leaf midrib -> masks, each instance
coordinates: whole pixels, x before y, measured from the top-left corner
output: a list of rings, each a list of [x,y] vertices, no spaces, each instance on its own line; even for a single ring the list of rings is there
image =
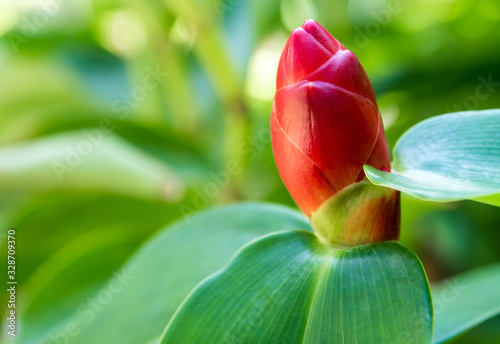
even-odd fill
[[[333,252],[329,252],[318,255],[324,259],[324,263],[320,264],[318,276],[317,277],[313,288],[311,288],[311,294],[308,300],[306,309],[307,313],[306,318],[305,325],[303,329],[299,343],[304,344],[308,344],[308,339],[306,335],[308,331],[310,324],[311,312],[319,291],[321,290],[322,283],[324,282],[325,277],[328,277],[329,273],[333,268],[334,265],[338,265],[338,258],[339,254],[335,254],[337,250]]]

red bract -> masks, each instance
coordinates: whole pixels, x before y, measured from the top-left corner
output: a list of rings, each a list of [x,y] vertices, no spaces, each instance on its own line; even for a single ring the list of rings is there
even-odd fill
[[[325,201],[345,187],[364,178],[363,165],[367,164],[379,169],[390,170],[390,155],[374,93],[368,77],[356,56],[328,33],[325,29],[313,20],[306,20],[302,26],[294,30],[287,41],[279,63],[277,78],[277,89],[271,115],[271,125],[273,152],[281,178],[299,207],[309,216]]]

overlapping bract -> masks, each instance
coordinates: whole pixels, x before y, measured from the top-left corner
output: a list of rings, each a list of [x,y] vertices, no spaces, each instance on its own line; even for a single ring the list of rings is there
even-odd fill
[[[343,188],[364,178],[363,165],[367,164],[379,169],[390,170],[390,155],[375,97],[371,84],[363,68],[355,55],[334,38],[321,26],[313,20],[308,20],[300,27],[294,30],[287,41],[279,63],[277,79],[277,89],[271,116],[272,145],[277,166],[284,183],[299,207],[309,216],[325,201]]]

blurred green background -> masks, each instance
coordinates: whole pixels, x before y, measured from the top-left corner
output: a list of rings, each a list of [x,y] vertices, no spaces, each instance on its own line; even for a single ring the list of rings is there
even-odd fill
[[[18,301],[21,314],[41,314],[57,301],[68,305],[68,309],[99,288],[145,239],[172,221],[211,206],[246,200],[270,201],[294,206],[275,169],[269,138],[268,124],[279,56],[290,31],[311,17],[319,22],[358,56],[373,83],[391,148],[402,133],[418,121],[442,113],[464,110],[500,108],[500,3],[495,0],[416,0],[400,1],[370,0],[332,1],[266,0],[100,1],[70,0],[0,1],[0,223],[3,253],[6,231],[13,226],[17,232],[17,261]],[[500,210],[491,206],[470,202],[439,204],[403,197],[402,243],[415,251],[423,262],[431,281],[500,260]],[[459,339],[456,343],[498,343],[500,320],[493,319]],[[0,301],[2,311],[7,302],[4,292]]]

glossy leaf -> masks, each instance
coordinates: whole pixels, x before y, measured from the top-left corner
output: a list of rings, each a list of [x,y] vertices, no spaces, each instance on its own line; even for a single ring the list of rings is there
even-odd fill
[[[170,318],[186,296],[201,280],[221,268],[240,247],[261,236],[276,231],[288,229],[311,229],[307,219],[298,212],[286,207],[269,204],[243,203],[238,205],[212,210],[181,220],[167,227],[147,242],[124,266],[121,273],[130,277],[122,291],[114,294],[111,302],[100,309],[90,321],[88,316],[83,316],[81,311],[77,310],[73,316],[66,319],[46,333],[43,343],[51,343],[53,334],[64,333],[66,324],[75,323],[79,331],[78,335],[69,337],[69,343],[148,343],[159,338]],[[135,329],[132,331],[110,331],[110,328]]]
[[[455,113],[443,115],[431,118],[420,123],[410,129],[399,139],[394,148],[392,173],[383,172],[366,165],[364,167],[366,175],[374,184],[387,186],[427,200],[440,201],[451,201],[469,199],[500,206],[500,110],[486,110]]]
[[[436,286],[432,287],[432,292],[434,308],[434,344],[443,343],[476,326],[491,318],[500,314],[500,290],[498,287],[500,284],[500,264],[496,264],[490,266],[474,270],[448,279]]]
[[[432,335],[432,310],[429,289],[425,273],[419,260],[412,252],[396,243],[390,242],[370,244],[348,249],[340,249],[320,243],[313,233],[302,231],[273,233],[244,247],[227,267],[207,279],[194,290],[176,313],[168,325],[160,343],[232,343],[311,343],[426,343],[430,343]]]

